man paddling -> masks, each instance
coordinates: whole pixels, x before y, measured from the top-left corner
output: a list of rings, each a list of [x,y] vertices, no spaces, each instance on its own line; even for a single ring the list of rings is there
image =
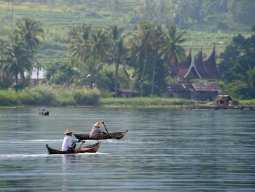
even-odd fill
[[[110,134],[102,131],[101,130],[100,128],[103,126],[105,127],[104,125],[104,121],[99,121],[95,123],[92,128],[89,135],[90,138],[98,139],[99,137],[102,133],[105,134],[109,135]]]
[[[62,145],[62,151],[66,151],[72,153],[76,152],[75,151],[76,143],[80,142],[84,142],[83,143],[85,142],[78,139],[73,139],[72,136],[73,130],[70,128],[68,128],[64,133],[65,136],[64,137]]]

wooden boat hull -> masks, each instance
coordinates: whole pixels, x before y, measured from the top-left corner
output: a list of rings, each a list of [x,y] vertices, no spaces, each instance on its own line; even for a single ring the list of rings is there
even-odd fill
[[[61,151],[61,150],[54,149],[48,146],[48,144],[46,144],[46,147],[48,151],[48,154],[67,154],[82,153],[96,153],[98,150],[100,143],[101,142],[97,142],[97,143],[90,145],[88,145],[84,147],[81,147],[74,150],[76,151],[72,153],[72,152]]]
[[[49,116],[49,111],[44,111],[46,112],[40,112],[39,115],[45,116]]]
[[[118,139],[118,140],[124,137],[128,131],[127,129],[126,131],[122,132],[114,132],[107,134],[103,134],[103,133],[97,138],[91,138],[90,139],[89,134],[74,134],[74,135],[77,139],[84,140],[98,140],[113,139]]]

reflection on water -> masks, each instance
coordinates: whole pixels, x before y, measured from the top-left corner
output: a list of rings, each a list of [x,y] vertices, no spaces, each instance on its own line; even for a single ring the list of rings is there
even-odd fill
[[[194,110],[146,109],[136,109],[76,108],[50,108],[51,113],[49,117],[37,116],[37,108],[23,108],[19,109],[0,109],[0,191],[119,191],[223,191],[254,191],[255,171],[254,167],[255,153],[255,124],[254,111]],[[97,120],[104,119],[107,127],[110,132],[130,130],[122,140],[103,140],[97,153],[93,154],[48,155],[45,145],[47,143],[52,147],[57,149],[61,147],[64,131],[70,126],[78,133],[89,132],[91,125]],[[86,144],[94,143],[94,141],[87,141]]]
[[[69,191],[68,186],[68,174],[70,170],[71,172],[72,167],[72,163],[75,163],[75,156],[76,158],[75,154],[69,154],[67,155],[61,155],[62,157],[62,191],[67,192],[65,191]]]

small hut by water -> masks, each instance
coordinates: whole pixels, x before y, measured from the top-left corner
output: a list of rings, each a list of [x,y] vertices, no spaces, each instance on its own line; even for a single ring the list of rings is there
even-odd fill
[[[232,99],[229,95],[218,95],[215,99],[215,105],[218,107],[225,107],[223,108],[227,107],[231,107],[230,106]]]

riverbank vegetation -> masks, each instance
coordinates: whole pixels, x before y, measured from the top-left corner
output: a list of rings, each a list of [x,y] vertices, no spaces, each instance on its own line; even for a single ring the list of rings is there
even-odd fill
[[[13,89],[4,90],[0,90],[0,106],[90,106],[121,107],[144,107],[177,108],[195,108],[200,107],[209,108],[214,106],[213,101],[200,101],[184,99],[176,98],[147,97],[123,98],[118,98],[106,96],[107,94],[102,93],[97,89],[92,89],[77,87],[75,88],[59,86],[39,86],[32,88],[26,88],[22,90],[16,91]],[[255,99],[247,100],[238,100],[234,99],[233,104],[236,105],[255,106]]]
[[[39,86],[31,89],[27,88],[17,91],[13,89],[5,90],[0,90],[0,106],[12,106],[25,105],[38,106],[42,105],[53,106],[65,106],[69,105],[76,106],[94,106],[99,105],[99,100],[100,94],[99,90],[95,89],[91,90],[86,88],[75,88],[59,86]]]

